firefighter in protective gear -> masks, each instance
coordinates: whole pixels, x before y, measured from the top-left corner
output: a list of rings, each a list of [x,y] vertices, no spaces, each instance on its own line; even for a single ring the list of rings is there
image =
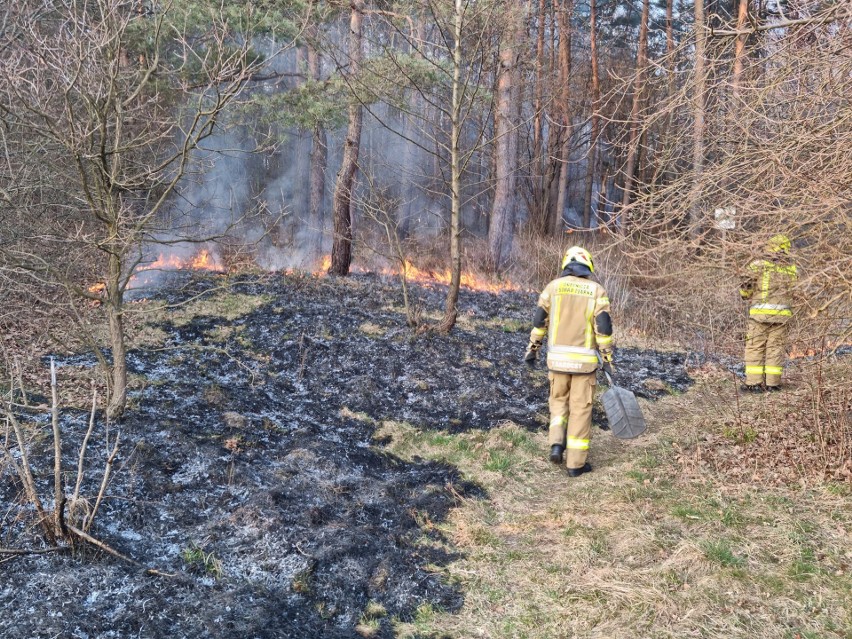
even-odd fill
[[[753,260],[747,267],[747,275],[740,288],[742,299],[750,301],[748,324],[745,345],[745,390],[760,391],[764,385],[769,390],[779,390],[783,368],[787,324],[792,316],[792,290],[797,278],[797,267],[790,259],[791,242],[787,236],[778,234],[769,240],[766,247],[766,259]]]
[[[603,287],[589,278],[594,271],[592,257],[585,249],[575,246],[568,249],[563,257],[561,275],[548,284],[539,297],[528,347],[524,359],[528,365],[533,366],[546,335],[547,337],[547,366],[549,370],[550,390],[549,404],[550,412],[549,443],[551,448],[550,461],[559,464],[566,449],[565,461],[569,476],[575,477],[592,470],[586,460],[589,447],[592,411],[599,351],[604,362],[611,364],[613,344],[609,299]]]

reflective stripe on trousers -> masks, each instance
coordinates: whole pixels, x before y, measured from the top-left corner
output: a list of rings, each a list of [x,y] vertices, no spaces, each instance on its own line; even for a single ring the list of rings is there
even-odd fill
[[[778,385],[782,376],[785,353],[786,324],[775,324],[759,322],[751,317],[748,321],[748,330],[745,346],[745,362],[746,384],[757,385],[765,382],[770,386]]]
[[[566,448],[565,463],[568,468],[580,468],[585,464],[589,447],[592,411],[592,403],[596,381],[594,373],[580,373],[574,374],[550,372],[550,397],[549,402],[551,416],[549,434],[549,446],[560,445]]]
[[[568,435],[567,438],[567,449],[584,450],[589,450],[589,439],[584,439]]]
[[[749,313],[750,316],[758,316],[762,315],[769,316],[792,316],[792,312],[789,306],[785,305],[779,305],[762,303],[758,303],[751,306]]]

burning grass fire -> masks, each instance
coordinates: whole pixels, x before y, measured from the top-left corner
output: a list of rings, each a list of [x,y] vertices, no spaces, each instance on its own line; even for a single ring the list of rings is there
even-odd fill
[[[129,280],[127,289],[131,290],[143,288],[156,284],[158,277],[157,273],[168,271],[206,271],[218,273],[225,273],[226,269],[219,259],[210,250],[205,248],[190,257],[185,258],[175,254],[160,253],[155,261],[149,262],[142,262],[135,269]],[[105,292],[106,286],[104,282],[96,282],[85,289],[91,294],[100,296]]]
[[[156,260],[152,262],[139,264],[129,282],[128,289],[142,288],[154,284],[157,277],[154,272],[186,270],[197,271],[208,271],[222,273],[226,271],[225,267],[211,251],[205,248],[190,257],[185,258],[175,254],[160,253]]]
[[[407,259],[401,267],[384,267],[376,271],[381,275],[389,277],[399,277],[404,274],[407,281],[425,285],[435,284],[444,285],[450,285],[452,281],[452,273],[450,269],[440,271],[420,269]],[[495,282],[471,272],[462,272],[460,278],[460,286],[467,290],[497,293],[509,291],[519,292],[524,291],[523,287],[508,281]],[[331,255],[325,255],[319,262],[319,267],[312,272],[319,277],[326,275],[331,265]],[[366,273],[370,270],[355,266],[350,269],[355,273]]]
[[[169,255],[161,253],[155,261],[141,266],[137,268],[137,272],[149,270],[204,270],[218,272],[224,272],[225,268],[215,256],[207,249],[203,249],[189,258],[183,258],[174,254]]]

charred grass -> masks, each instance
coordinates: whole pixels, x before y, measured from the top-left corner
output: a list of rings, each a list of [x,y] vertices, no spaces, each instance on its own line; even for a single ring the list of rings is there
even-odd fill
[[[21,636],[73,636],[75,624],[94,623],[91,636],[401,637],[424,639],[595,637],[852,637],[851,488],[842,463],[830,463],[832,436],[819,417],[844,411],[842,390],[829,388],[813,403],[813,375],[798,371],[787,394],[736,398],[732,373],[715,365],[692,370],[695,386],[684,373],[688,356],[641,341],[619,354],[619,382],[639,394],[651,428],[639,441],[622,442],[594,428],[591,458],[595,472],[573,480],[546,460],[547,375],[519,364],[534,294],[464,294],[458,328],[452,336],[414,335],[405,327],[395,286],[366,275],[341,281],[297,276],[238,281],[234,290],[221,292],[203,278],[139,306],[129,363],[136,382],[124,432],[133,443],[111,488],[101,534],[126,553],[183,575],[176,583],[157,583],[101,556],[34,558],[5,572],[0,592],[5,602],[24,601],[41,616],[37,624],[0,626]],[[418,304],[440,309],[443,289],[417,288]],[[84,353],[66,361],[63,371],[91,372],[92,358]],[[848,380],[849,362],[843,359],[824,371],[824,379]],[[70,412],[66,417],[71,440],[82,418]],[[4,543],[27,531],[5,529]]]

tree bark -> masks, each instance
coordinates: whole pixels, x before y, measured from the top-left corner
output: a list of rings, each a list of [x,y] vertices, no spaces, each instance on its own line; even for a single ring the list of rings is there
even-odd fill
[[[693,175],[689,201],[690,231],[695,238],[701,231],[701,200],[704,160],[704,140],[706,125],[706,95],[707,73],[705,56],[706,52],[706,40],[707,36],[705,23],[704,0],[695,0],[695,61],[694,102],[693,153]]]
[[[451,278],[446,300],[444,316],[438,326],[438,330],[445,333],[450,331],[455,324],[458,313],[457,307],[461,277],[461,184],[462,162],[460,147],[462,116],[461,74],[462,58],[462,47],[461,43],[464,11],[462,0],[455,0],[454,24],[453,67],[450,144],[450,159],[451,179],[450,188],[451,212],[449,233],[450,245],[450,260]]]
[[[325,174],[327,166],[327,138],[324,126],[321,122],[316,122],[312,134],[312,144],[310,156],[309,189],[309,208],[310,224],[315,234],[313,243],[315,250],[321,251],[324,220],[324,212]],[[321,80],[321,58],[313,42],[309,41],[307,52],[307,59],[308,73],[311,80],[317,81]],[[313,27],[311,35],[315,38],[317,28]]]
[[[517,168],[518,133],[514,115],[517,111],[516,99],[517,49],[519,42],[519,35],[523,28],[522,14],[519,8],[510,13],[499,56],[499,73],[497,81],[497,90],[495,116],[495,193],[491,211],[488,242],[490,266],[496,273],[504,268],[510,254],[514,233],[515,203],[515,191]]]
[[[549,182],[546,175],[549,167],[548,156],[543,136],[544,95],[545,51],[545,31],[547,14],[546,0],[539,0],[537,15],[536,49],[535,64],[535,93],[533,111],[533,147],[531,157],[531,200],[530,221],[532,227],[538,233],[542,234],[546,233],[550,205],[549,190]]]
[[[533,133],[534,161],[539,162],[542,148],[542,129],[544,73],[545,32],[546,10],[546,0],[539,0],[537,20],[535,71],[536,83],[535,87]]]
[[[114,252],[109,255],[108,264],[106,307],[112,356],[112,366],[110,372],[110,378],[109,399],[107,407],[107,415],[109,419],[114,420],[121,416],[125,410],[127,398],[127,375],[126,348],[123,312],[123,290],[121,290],[122,266],[122,261],[120,256]]]
[[[331,259],[330,274],[343,276],[348,275],[352,257],[352,192],[357,171],[363,116],[362,108],[353,95],[352,102],[349,107],[347,132],[344,144],[342,163],[337,176],[333,201],[333,241]],[[363,55],[362,25],[364,6],[363,0],[351,0],[349,47],[349,68],[347,75],[354,78],[359,73]]]
[[[561,232],[561,228],[567,200],[568,178],[571,139],[573,130],[571,121],[570,106],[570,82],[572,61],[571,54],[571,44],[570,19],[573,12],[573,0],[562,0],[557,15],[559,36],[560,87],[559,110],[561,130],[561,144],[559,148],[559,159],[560,163],[556,206],[551,227],[553,235],[558,236]]]
[[[732,86],[734,101],[739,97],[740,92],[745,59],[745,48],[748,35],[744,33],[740,33],[736,38],[735,43],[735,47]],[[738,32],[743,31],[747,18],[749,0],[738,0],[737,19],[736,27]]]
[[[640,24],[636,66],[630,120],[630,131],[621,206],[622,210],[619,214],[619,229],[621,233],[626,232],[627,225],[623,210],[630,204],[636,169],[640,136],[640,128],[639,121],[641,100],[644,87],[644,80],[647,57],[647,45],[648,23],[650,8],[650,0],[644,0]]]
[[[586,181],[584,199],[583,224],[585,228],[590,228],[591,224],[592,198],[594,179],[597,161],[597,144],[599,132],[599,109],[600,91],[597,48],[596,23],[597,14],[596,9],[596,0],[590,0],[590,51],[592,102],[592,109],[590,127],[590,137]]]

